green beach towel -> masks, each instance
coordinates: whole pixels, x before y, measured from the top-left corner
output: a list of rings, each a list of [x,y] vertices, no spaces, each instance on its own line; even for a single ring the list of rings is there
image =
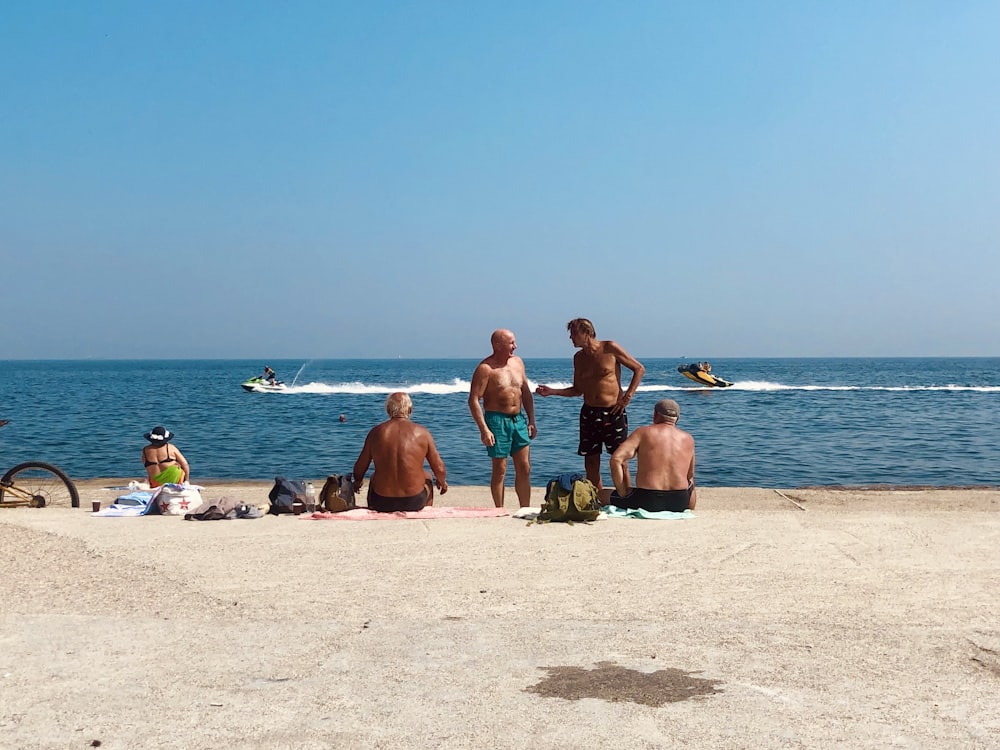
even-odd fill
[[[694,513],[690,510],[686,510],[682,512],[660,511],[661,512],[648,511],[644,509],[628,509],[615,506],[605,506],[603,509],[609,518],[636,518],[650,520],[682,520],[696,517]]]
[[[183,472],[179,466],[173,465],[174,466],[169,466],[152,478],[157,484],[180,483],[183,476]]]

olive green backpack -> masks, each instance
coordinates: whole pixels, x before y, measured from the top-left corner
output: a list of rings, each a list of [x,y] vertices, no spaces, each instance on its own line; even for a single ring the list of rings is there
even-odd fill
[[[539,515],[535,521],[539,523],[554,522],[590,522],[596,520],[601,511],[597,488],[582,474],[564,474],[548,482],[544,501]]]

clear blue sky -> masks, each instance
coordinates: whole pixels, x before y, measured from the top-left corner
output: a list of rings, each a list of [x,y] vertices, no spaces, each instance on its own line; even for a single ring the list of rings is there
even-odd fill
[[[639,357],[1000,355],[1000,2],[666,2],[239,2],[8,2],[0,12],[0,358],[293,357],[483,357],[493,328],[513,328],[525,357],[570,356],[565,321],[582,315]]]

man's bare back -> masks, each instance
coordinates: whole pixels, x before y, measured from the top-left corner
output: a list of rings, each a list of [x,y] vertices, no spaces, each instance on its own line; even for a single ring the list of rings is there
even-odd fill
[[[637,440],[635,453],[638,457],[638,463],[635,479],[636,486],[647,489],[662,490],[686,489],[693,477],[694,457],[694,440],[690,434],[670,424],[662,423],[640,427],[631,434]],[[628,450],[629,438],[619,450]]]
[[[696,489],[694,485],[695,465],[695,443],[692,435],[675,426],[679,415],[679,407],[675,401],[665,398],[654,406],[653,424],[641,427],[632,432],[613,453],[610,463],[611,474],[618,496],[625,498],[632,489],[627,469],[628,460],[637,457],[635,488],[640,490],[663,491],[690,491],[690,508],[694,508],[696,503]]]
[[[389,498],[403,498],[417,495],[427,486],[428,476],[424,469],[424,462],[427,462],[437,481],[442,495],[447,491],[446,469],[430,432],[423,426],[410,421],[412,406],[408,396],[402,393],[391,395],[387,401],[390,419],[370,429],[354,469],[355,486],[359,488],[370,464],[374,461],[375,467],[369,487],[379,495]]]

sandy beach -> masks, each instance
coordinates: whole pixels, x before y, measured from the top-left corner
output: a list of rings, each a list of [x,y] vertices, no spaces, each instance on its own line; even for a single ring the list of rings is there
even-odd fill
[[[701,489],[695,518],[675,521],[606,520],[587,525],[531,525],[513,518],[319,522],[291,516],[202,523],[176,517],[92,518],[90,501],[112,502],[124,479],[81,481],[82,509],[1,509],[3,626],[0,636],[0,745],[9,748],[656,748],[682,746],[700,748],[998,748],[1000,736],[1000,491],[994,489],[840,490]],[[266,498],[270,482],[204,482],[204,497]],[[492,505],[485,487],[453,487],[437,504],[466,508]]]

